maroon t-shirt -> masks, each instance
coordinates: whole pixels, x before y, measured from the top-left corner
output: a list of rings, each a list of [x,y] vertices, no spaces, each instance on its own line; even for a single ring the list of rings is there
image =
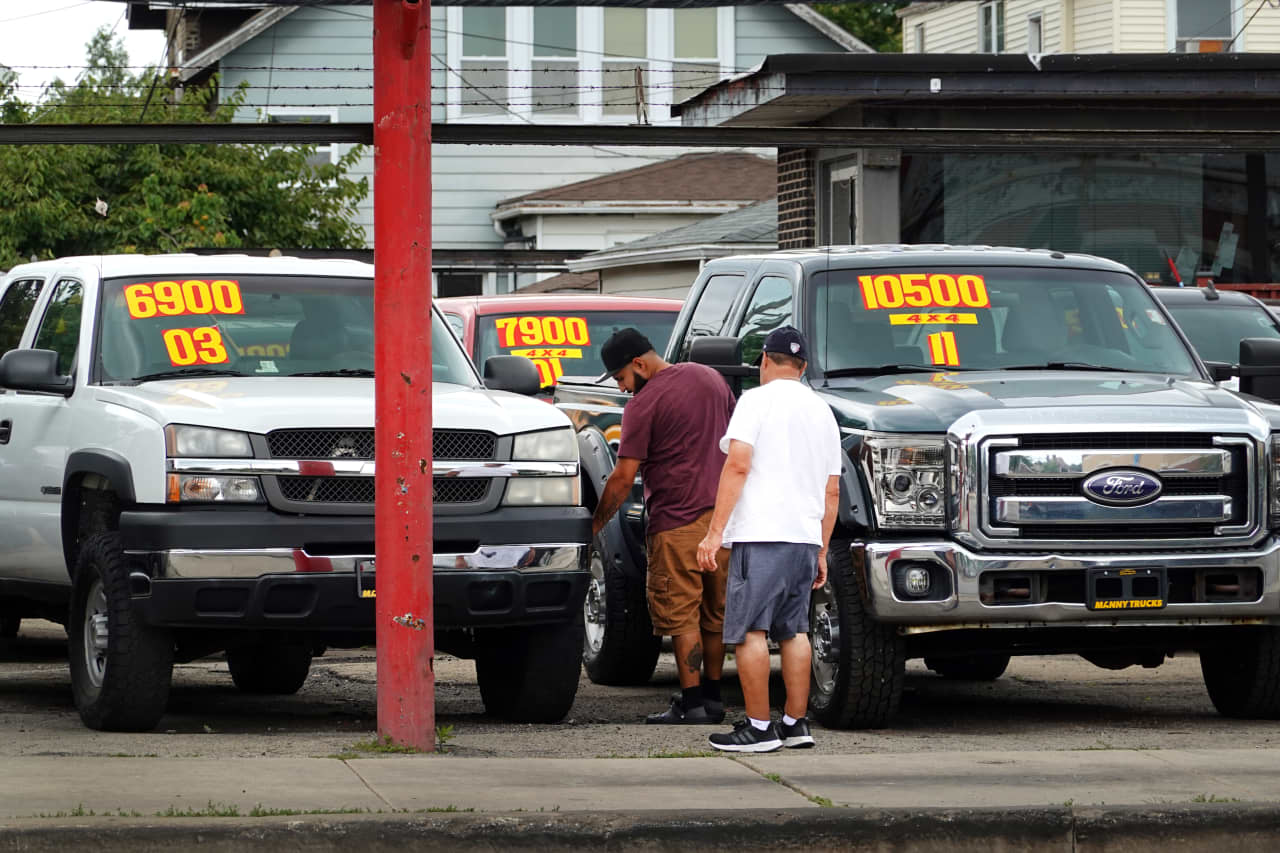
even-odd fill
[[[623,409],[619,456],[639,459],[649,517],[647,533],[651,535],[687,525],[714,507],[720,474],[726,457],[718,448],[734,408],[734,398],[724,378],[710,367],[693,363],[678,363],[658,371]]]

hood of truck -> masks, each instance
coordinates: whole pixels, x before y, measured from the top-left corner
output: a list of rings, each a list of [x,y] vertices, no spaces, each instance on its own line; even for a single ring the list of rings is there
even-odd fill
[[[374,426],[374,380],[370,378],[322,377],[210,377],[149,382],[135,386],[104,386],[91,389],[100,401],[134,410],[162,425],[180,423],[258,433],[284,428],[357,428]],[[432,388],[432,420],[434,428],[483,430],[502,435],[568,425],[568,417],[544,402],[509,393],[436,382]]]
[[[918,373],[887,376],[832,379],[826,387],[816,387],[832,407],[841,426],[889,432],[941,433],[966,414],[988,410],[1033,410],[1036,421],[1055,420],[1054,410],[1071,410],[1073,421],[1081,411],[1107,407],[1129,407],[1146,410],[1162,409],[1161,417],[1166,420],[1171,410],[1187,410],[1187,421],[1201,420],[1210,411],[1253,412],[1270,422],[1273,429],[1280,429],[1280,408],[1257,399],[1241,397],[1206,380],[1146,374],[1076,371],[980,371],[947,373]]]

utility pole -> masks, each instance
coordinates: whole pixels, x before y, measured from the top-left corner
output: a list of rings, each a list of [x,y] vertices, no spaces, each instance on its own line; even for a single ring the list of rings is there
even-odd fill
[[[373,0],[375,193],[376,543],[376,613],[378,733],[398,744],[428,751],[434,750],[434,643],[432,549],[432,455],[430,73],[429,0]]]

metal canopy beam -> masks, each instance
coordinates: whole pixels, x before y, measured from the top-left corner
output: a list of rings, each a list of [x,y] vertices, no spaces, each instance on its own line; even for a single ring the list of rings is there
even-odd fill
[[[610,126],[485,124],[442,124],[433,124],[431,133],[434,144],[590,145],[717,147],[843,147],[908,149],[914,151],[1025,151],[1029,145],[1042,150],[1100,151],[1139,150],[1178,152],[1271,151],[1280,149],[1280,132],[1245,130],[1165,130],[898,128]],[[240,143],[248,144],[373,143],[371,123],[288,124],[232,123],[228,124],[0,125],[0,144],[173,144]]]

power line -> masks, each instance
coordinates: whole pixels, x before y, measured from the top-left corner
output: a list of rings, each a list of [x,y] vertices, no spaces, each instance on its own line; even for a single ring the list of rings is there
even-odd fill
[[[41,11],[4,19],[0,19],[0,23],[6,23],[33,18],[49,14],[54,14],[87,5],[93,0],[82,0],[82,2],[75,3],[67,6]]]

